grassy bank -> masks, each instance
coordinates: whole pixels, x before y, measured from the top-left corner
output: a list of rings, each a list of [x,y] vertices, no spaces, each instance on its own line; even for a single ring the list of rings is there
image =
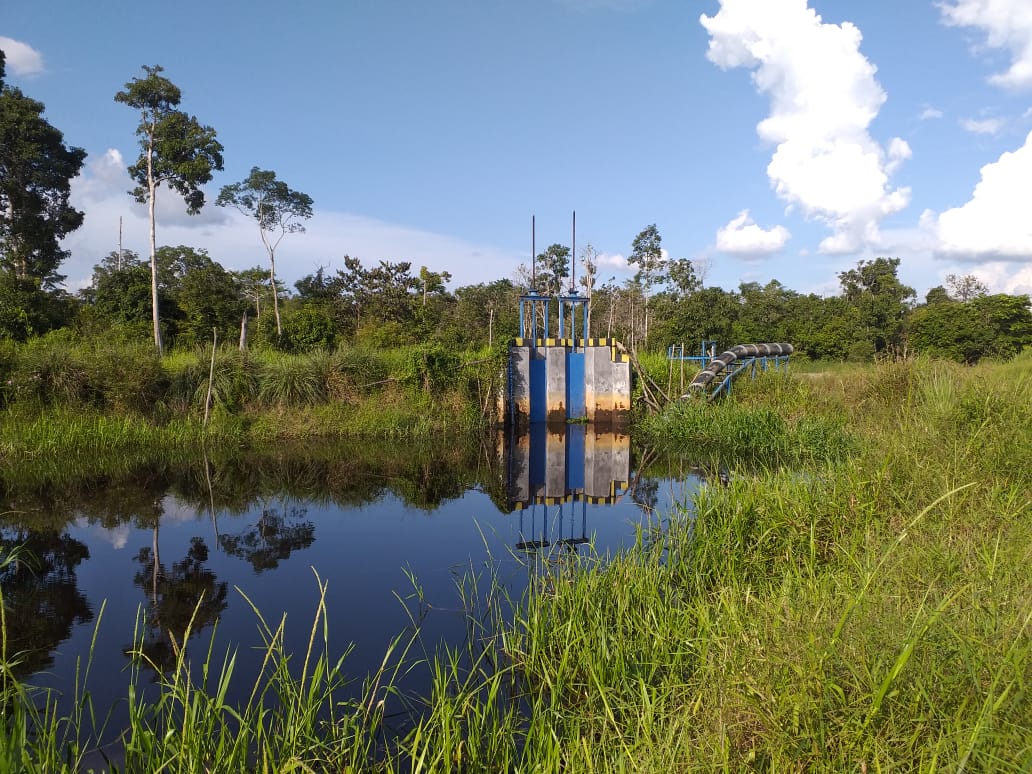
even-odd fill
[[[437,710],[408,741],[428,769],[618,771],[1027,771],[1032,764],[1032,698],[1029,694],[1032,604],[1032,457],[1032,363],[1028,359],[967,369],[931,362],[890,364],[798,379],[764,380],[736,391],[735,402],[702,414],[693,407],[678,407],[651,424],[651,432],[716,450],[733,471],[731,487],[707,486],[689,511],[673,515],[668,531],[644,535],[635,550],[614,559],[548,567],[524,611],[488,630],[497,655],[472,677],[439,681],[432,704]],[[745,421],[771,412],[780,418],[752,441],[746,460],[737,463],[726,438]],[[800,429],[812,425],[843,428],[848,454]],[[505,680],[513,680],[531,719],[499,700]],[[787,466],[782,450],[801,443],[798,467]]]
[[[182,670],[169,676],[160,702],[139,709],[124,738],[128,771],[266,770],[271,771],[1027,771],[1032,765],[1032,573],[1032,357],[1009,362],[967,368],[922,360],[765,379],[737,387],[730,402],[676,406],[644,427],[653,440],[703,455],[730,470],[730,486],[710,485],[617,557],[579,559],[567,555],[536,565],[536,583],[522,606],[498,605],[491,576],[466,580],[471,618],[468,650],[432,656],[436,676],[417,726],[400,740],[384,737],[379,702],[390,691],[392,666],[354,704],[336,704],[332,687],[342,674],[317,615],[309,656],[277,650],[277,625],[266,625],[270,657],[247,707],[224,706],[223,679],[233,679],[231,658],[196,653],[211,665],[198,685]],[[0,751],[10,768],[47,771],[76,766],[88,744],[89,717],[56,718],[33,708],[41,702],[4,671],[5,726]],[[406,663],[410,640],[400,640],[387,664]]]
[[[468,433],[481,427],[494,410],[501,353],[493,351],[450,352],[438,346],[406,347],[382,351],[351,347],[303,356],[266,351],[247,354],[231,348],[176,353],[161,359],[149,347],[80,342],[52,336],[7,351],[0,361],[0,454],[5,476],[45,477],[50,467],[56,475],[70,464],[93,466],[83,474],[119,470],[129,460],[145,458],[172,461],[200,456],[203,448],[228,451],[300,440],[340,440],[370,438],[426,439]]]

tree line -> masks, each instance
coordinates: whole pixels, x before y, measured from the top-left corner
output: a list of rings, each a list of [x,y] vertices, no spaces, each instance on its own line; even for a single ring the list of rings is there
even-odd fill
[[[1032,313],[1028,295],[991,294],[973,275],[951,276],[922,300],[898,278],[899,258],[877,257],[838,274],[841,292],[831,297],[798,293],[773,280],[764,285],[746,281],[733,291],[705,285],[706,266],[693,260],[667,258],[657,226],[648,225],[632,239],[628,262],[635,272],[628,281],[599,280],[598,254],[590,244],[581,251],[574,280],[569,246],[553,243],[508,279],[449,289],[450,273],[383,259],[371,267],[348,255],[335,273],[322,268],[286,288],[276,273],[275,251],[286,234],[300,233],[313,212],[312,198],[280,181],[274,171],[253,167],[245,180],[222,187],[214,204],[235,209],[254,222],[269,265],[230,272],[201,247],[159,245],[154,216],[156,198],[162,186],[180,195],[189,214],[205,207],[204,187],[223,166],[223,150],[214,130],[180,108],[182,94],[158,66],[146,67],[113,98],[138,112],[139,157],[128,166],[136,200],[149,206],[149,256],[123,249],[106,255],[94,268],[90,286],[73,297],[61,288],[60,265],[69,257],[60,240],[80,226],[84,216],[69,203],[70,183],[83,167],[86,151],[66,144],[62,133],[43,118],[44,106],[4,82],[4,58],[0,50],[0,339],[22,341],[65,327],[87,336],[150,336],[159,352],[169,346],[192,347],[216,338],[301,352],[348,342],[387,346],[432,341],[459,347],[493,346],[517,334],[519,297],[531,290],[548,295],[575,293],[591,298],[589,335],[619,339],[635,349],[659,351],[674,343],[693,347],[704,338],[721,346],[760,341],[788,341],[810,358],[868,360],[879,355],[921,352],[971,363],[985,356],[1009,357],[1032,342]]]

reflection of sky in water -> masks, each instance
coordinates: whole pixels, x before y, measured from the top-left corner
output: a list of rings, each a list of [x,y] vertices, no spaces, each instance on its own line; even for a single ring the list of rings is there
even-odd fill
[[[219,616],[216,654],[235,644],[241,694],[248,693],[247,680],[260,663],[258,621],[242,593],[252,600],[273,628],[285,614],[288,647],[300,651],[306,645],[318,599],[316,575],[328,584],[329,636],[334,659],[353,641],[355,648],[346,661],[359,689],[362,676],[379,665],[390,642],[422,612],[420,655],[434,652],[441,643],[461,644],[466,632],[457,585],[462,576],[475,574],[486,580],[488,566],[516,599],[522,593],[538,559],[557,553],[604,554],[633,543],[638,525],[656,523],[647,511],[666,515],[674,504],[684,502],[699,483],[689,470],[676,467],[643,475],[632,469],[629,440],[576,426],[564,438],[541,436],[498,447],[494,463],[508,483],[506,512],[478,485],[429,509],[412,507],[387,488],[374,500],[347,506],[316,495],[310,500],[271,494],[244,508],[210,510],[166,494],[157,530],[124,522],[106,530],[80,517],[67,528],[70,535],[89,546],[89,556],[75,568],[79,591],[87,597],[96,619],[106,599],[94,651],[91,689],[100,708],[123,696],[127,661],[123,651],[133,643],[134,623],[155,596],[153,551],[169,582],[159,585],[164,606],[158,626],[174,621],[199,587],[211,594],[226,588],[225,604],[210,609]],[[77,658],[88,651],[94,624],[74,625],[70,638],[58,646],[52,668],[33,682],[56,686],[69,695]],[[200,661],[211,637],[213,621],[200,621],[189,645]],[[406,687],[417,692],[425,686],[426,671],[415,669]],[[426,605],[419,607],[412,577]]]
[[[98,540],[108,543],[115,549],[122,549],[126,547],[130,533],[130,528],[126,523],[110,528],[106,528],[100,525],[92,524],[84,517],[78,517],[74,523],[76,528],[88,535],[93,536]]]

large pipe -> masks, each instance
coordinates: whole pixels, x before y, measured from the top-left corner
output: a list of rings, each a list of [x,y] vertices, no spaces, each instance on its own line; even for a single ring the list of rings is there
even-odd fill
[[[793,352],[793,346],[788,343],[764,343],[760,344],[737,345],[722,353],[711,361],[693,380],[689,386],[689,390],[704,388],[723,371],[738,359],[746,357],[759,357],[789,355]]]

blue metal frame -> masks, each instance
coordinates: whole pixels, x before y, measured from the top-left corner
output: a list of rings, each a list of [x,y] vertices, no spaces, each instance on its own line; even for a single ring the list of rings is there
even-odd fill
[[[760,367],[760,372],[771,370],[779,371],[783,365],[787,372],[790,355],[769,355],[748,357],[737,360],[725,370],[723,378],[710,389],[708,396],[712,399],[723,393],[730,394],[733,380],[745,370],[749,368],[751,378],[756,378],[758,362]],[[700,356],[683,355],[683,345],[669,345],[668,350],[668,360],[681,360],[698,362],[702,368],[709,363],[713,357],[715,352],[716,340],[702,340],[700,347]],[[707,353],[707,344],[712,348]]]

